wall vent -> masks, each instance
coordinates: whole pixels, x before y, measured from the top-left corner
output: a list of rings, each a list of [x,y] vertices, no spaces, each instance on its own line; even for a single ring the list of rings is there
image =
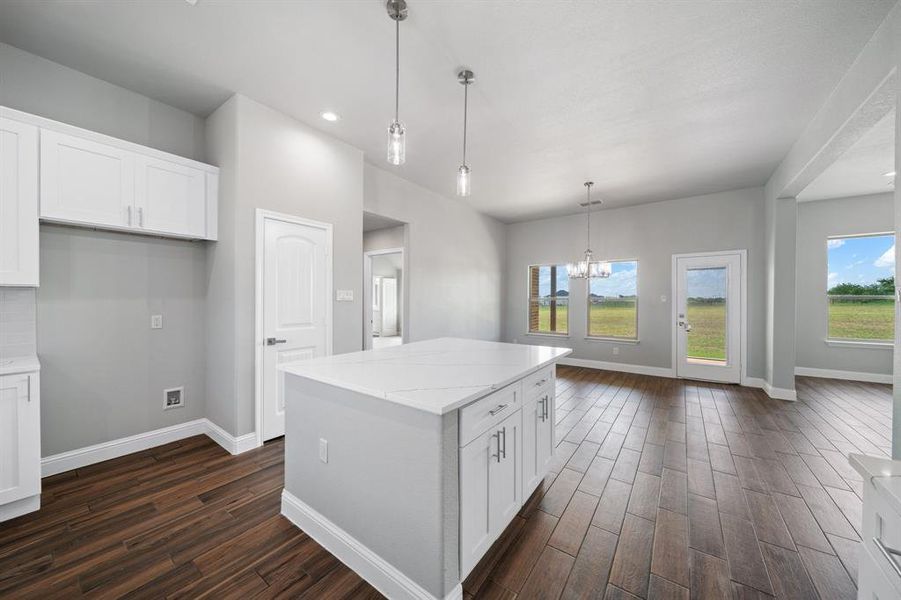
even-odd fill
[[[164,402],[163,406],[164,410],[183,407],[185,402],[184,393],[184,387],[178,387],[164,390]]]

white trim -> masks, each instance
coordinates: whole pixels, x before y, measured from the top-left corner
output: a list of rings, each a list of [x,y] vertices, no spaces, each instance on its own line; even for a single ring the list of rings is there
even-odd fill
[[[558,333],[545,333],[531,332],[527,332],[522,335],[533,337],[537,337],[558,338],[566,339],[570,337],[570,334]]]
[[[237,454],[257,447],[255,433],[234,437],[217,425],[205,418],[200,418],[180,424],[109,441],[49,456],[42,458],[42,478],[134,453],[197,435],[206,435],[231,454]]]
[[[672,368],[657,367],[633,364],[567,357],[558,360],[558,364],[572,366],[645,375],[663,377],[673,378],[674,374]]]
[[[672,321],[670,326],[671,342],[671,360],[673,374],[677,377],[678,353],[678,338],[675,334],[675,325],[677,321],[678,310],[677,293],[677,259],[684,258],[710,257],[737,254],[740,258],[740,284],[741,288],[740,299],[740,334],[741,338],[740,349],[740,385],[749,386],[747,373],[749,336],[748,335],[748,284],[747,249],[736,249],[721,251],[673,254],[671,264],[671,293]]]
[[[851,340],[830,339],[828,338],[824,340],[826,345],[833,347],[855,348],[864,349],[876,349],[893,351],[894,347],[894,341],[873,341]]]
[[[395,599],[424,600],[440,600],[436,597],[317,511],[286,490],[282,491],[281,514],[303,531],[388,598]],[[462,600],[462,587],[459,582],[443,599],[448,600]]]
[[[265,337],[262,306],[263,286],[264,234],[264,223],[266,219],[278,220],[325,230],[327,239],[327,267],[325,292],[326,296],[326,322],[328,329],[326,337],[326,355],[331,355],[333,350],[334,323],[333,318],[333,277],[334,263],[333,240],[333,224],[327,223],[257,208],[255,214],[255,321],[254,349],[254,383],[255,447],[261,446],[264,441],[262,437],[262,371],[264,346],[263,339]]]
[[[789,401],[797,401],[797,395],[796,390],[792,389],[774,387],[768,382],[764,380],[761,380],[762,384],[760,386],[770,398]]]
[[[795,375],[802,376],[835,379],[865,382],[888,384],[893,384],[893,374],[888,374],[861,372],[803,367],[795,367]]]
[[[20,499],[6,504],[0,505],[0,523],[17,517],[25,514],[39,510],[41,505],[40,501],[41,495],[37,494],[35,495]]]
[[[624,338],[610,337],[588,336],[583,337],[586,341],[597,342],[601,342],[621,344],[625,344],[638,345],[640,342],[640,340],[635,338]]]

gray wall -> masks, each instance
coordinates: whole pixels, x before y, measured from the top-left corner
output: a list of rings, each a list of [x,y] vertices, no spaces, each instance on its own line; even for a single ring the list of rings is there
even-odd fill
[[[822,369],[882,374],[892,374],[893,349],[855,348],[828,346],[825,342],[827,335],[827,304],[825,295],[827,271],[826,240],[828,236],[849,235],[894,231],[894,199],[891,193],[868,196],[799,203],[797,237],[797,285],[796,342],[797,366]]]
[[[255,221],[255,209],[260,208],[333,224],[333,287],[354,290],[355,302],[333,302],[333,350],[337,354],[361,349],[363,166],[362,152],[246,97],[236,95],[208,118],[207,156],[221,167],[219,241],[211,252],[208,276],[210,282],[207,350],[210,388],[209,414],[215,422],[236,436],[254,431]]]
[[[586,340],[587,306],[585,281],[572,280],[570,290],[570,333],[568,337],[537,336],[527,335],[528,266],[533,264],[568,263],[585,249],[585,215],[573,215],[508,225],[505,341],[571,347],[574,351],[572,357],[662,368],[671,368],[671,264],[672,254],[739,249],[748,250],[748,287],[749,377],[761,377],[764,372],[764,308],[763,189],[752,188],[690,198],[595,212],[592,229],[592,247],[598,258],[639,260],[639,344]],[[612,354],[614,346],[619,347],[619,355]]]
[[[205,244],[50,226],[41,226],[41,286],[37,291],[37,349],[42,361],[42,455],[49,455],[194,419],[205,414],[204,350],[196,341],[204,338],[204,278]],[[203,120],[188,113],[0,43],[0,101],[2,105],[196,159],[203,159]],[[187,407],[163,412],[162,389],[185,384]],[[164,330],[150,331],[150,314],[164,315]]]
[[[368,251],[399,248],[404,247],[405,228],[404,224],[399,226],[388,228],[364,232],[363,237],[363,248],[364,252]]]
[[[464,203],[446,198],[367,163],[364,168],[365,193],[364,206],[366,211],[407,223],[405,248],[407,253],[405,276],[407,316],[405,330],[408,342],[446,336],[499,340],[502,334],[502,300],[504,287],[505,253],[505,226],[497,220],[479,213]]]
[[[35,288],[4,288],[0,287],[0,360],[33,355],[36,353],[36,321]]]

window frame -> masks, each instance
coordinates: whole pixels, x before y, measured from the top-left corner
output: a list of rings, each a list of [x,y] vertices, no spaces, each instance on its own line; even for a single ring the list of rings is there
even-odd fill
[[[532,330],[530,324],[530,311],[532,302],[531,287],[531,272],[533,268],[549,267],[553,267],[566,269],[566,263],[554,262],[548,262],[544,263],[530,264],[527,267],[526,288],[527,303],[526,320],[526,330],[525,335],[530,336],[542,336],[560,338],[569,338],[571,330],[571,315],[572,297],[570,288],[566,290],[569,294],[566,298],[567,302],[566,333],[556,332]],[[555,296],[555,300],[561,297]]]
[[[840,347],[875,348],[894,348],[894,336],[890,339],[844,338],[830,336],[829,285],[828,279],[830,271],[829,260],[829,250],[828,243],[832,240],[842,240],[873,237],[890,236],[895,239],[895,231],[884,231],[853,234],[847,234],[827,235],[825,246],[826,253],[825,260],[825,289],[824,293],[825,305],[825,343],[830,346]],[[891,297],[896,305],[898,301],[897,296],[898,286],[896,281],[896,293]],[[897,320],[893,318],[893,331],[897,326]],[[897,316],[897,307],[893,314]]]
[[[615,259],[599,259],[599,262],[607,262],[611,264],[621,262],[634,262],[636,266],[636,273],[635,322],[635,337],[600,335],[591,335],[591,300],[590,302],[591,291],[590,278],[586,283],[586,307],[585,311],[586,319],[586,340],[599,341],[607,341],[623,343],[639,343],[640,339],[640,323],[639,304],[641,295],[640,290],[640,260],[637,258],[619,258]]]

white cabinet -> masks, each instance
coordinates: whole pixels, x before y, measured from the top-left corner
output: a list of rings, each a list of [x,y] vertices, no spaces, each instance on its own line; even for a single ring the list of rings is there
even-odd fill
[[[544,478],[553,457],[554,443],[554,387],[550,385],[541,388],[529,398],[525,400],[523,408],[523,490],[522,494],[524,498],[531,494]]]
[[[150,231],[177,234],[192,237],[202,238],[206,236],[207,199],[206,182],[206,174],[203,170],[169,161],[143,156],[137,158],[135,211],[136,215],[136,226]]]
[[[461,523],[460,538],[462,579],[474,567],[492,544],[512,520],[522,505],[521,461],[522,438],[521,434],[522,420],[521,410],[517,410],[462,448],[460,452],[460,474]]]
[[[41,218],[77,223],[88,223],[99,226],[130,227],[134,220],[133,208],[135,193],[135,157],[133,153],[117,147],[42,128],[41,139],[40,180],[41,184]]]
[[[7,118],[0,117],[0,286],[37,286],[39,281],[38,186],[38,127]]]
[[[39,376],[36,372],[0,376],[0,522],[39,508],[39,496],[41,488]]]

